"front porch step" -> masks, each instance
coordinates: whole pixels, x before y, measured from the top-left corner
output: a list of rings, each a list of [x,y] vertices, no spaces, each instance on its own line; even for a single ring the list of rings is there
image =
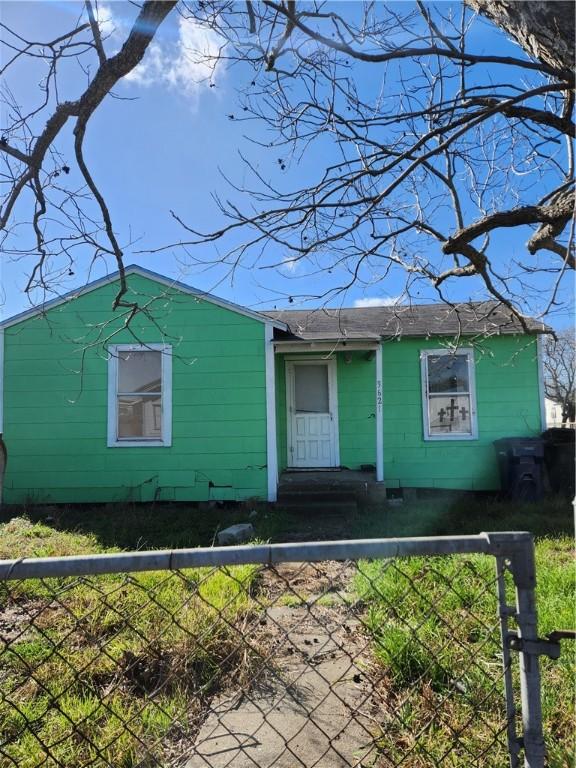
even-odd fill
[[[278,491],[278,503],[285,505],[300,505],[304,503],[322,503],[327,502],[345,504],[356,504],[357,500],[357,496],[355,492],[345,489],[336,489],[328,487],[298,488],[289,487],[285,488],[281,486]]]
[[[318,488],[301,490],[297,488],[280,488],[278,495],[278,504],[288,510],[296,512],[306,512],[324,514],[353,515],[358,511],[358,500],[355,493],[333,488]]]
[[[358,510],[358,505],[355,498],[345,501],[333,499],[316,499],[304,495],[301,497],[293,497],[287,500],[278,500],[278,504],[283,510],[297,514],[310,515],[314,515],[348,517],[354,516]]]
[[[373,472],[356,471],[344,469],[339,471],[285,472],[281,475],[278,487],[278,505],[296,510],[327,511],[332,508],[339,514],[353,514],[359,506],[365,506],[373,502],[375,496],[380,500],[385,491],[383,483],[377,483]]]
[[[356,511],[358,506],[364,506],[369,502],[371,490],[375,483],[376,479],[373,472],[361,472],[347,469],[334,472],[325,472],[321,470],[309,472],[285,472],[281,475],[278,487],[278,504],[293,509],[326,511],[333,507],[340,513],[352,514]]]

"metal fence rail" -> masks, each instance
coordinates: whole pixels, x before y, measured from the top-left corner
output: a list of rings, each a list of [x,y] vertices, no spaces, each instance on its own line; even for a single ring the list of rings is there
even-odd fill
[[[544,768],[538,654],[543,652],[537,635],[533,541],[528,533],[504,533],[470,536],[285,544],[0,561],[0,766],[45,766],[120,766],[198,768],[381,766],[520,766]]]

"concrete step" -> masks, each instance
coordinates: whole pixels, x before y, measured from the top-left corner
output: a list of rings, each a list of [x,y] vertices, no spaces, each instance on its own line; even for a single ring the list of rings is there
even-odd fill
[[[333,484],[325,483],[317,483],[311,484],[296,482],[281,482],[278,487],[278,493],[292,493],[297,494],[302,493],[310,493],[337,494],[341,493],[350,495],[366,494],[369,484],[359,483],[337,483]]]
[[[281,475],[278,490],[278,503],[282,505],[287,504],[295,508],[317,503],[321,505],[325,503],[332,504],[340,503],[353,505],[355,503],[362,507],[374,503],[381,503],[385,495],[385,488],[383,483],[376,483],[374,473],[348,470],[337,472],[315,471],[309,473],[299,472],[285,472]]]
[[[335,472],[283,472],[280,478],[279,489],[292,488],[300,490],[327,490],[338,489],[350,491],[364,490],[375,481],[375,477],[372,473],[355,471]]]
[[[290,487],[286,488],[281,486],[278,490],[278,502],[297,502],[301,500],[308,501],[329,501],[356,502],[358,497],[356,492],[352,490],[337,488],[310,488],[302,489]]]

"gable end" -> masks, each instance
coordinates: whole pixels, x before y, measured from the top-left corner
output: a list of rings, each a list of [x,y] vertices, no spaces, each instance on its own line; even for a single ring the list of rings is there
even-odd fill
[[[287,324],[208,293],[194,288],[182,282],[164,276],[138,265],[128,265],[125,272],[126,276],[138,275],[170,288],[239,314],[284,331],[288,330]],[[0,329],[8,328],[32,317],[43,314],[47,311],[56,307],[73,301],[81,296],[117,281],[120,273],[117,271],[109,275],[95,280],[80,288],[75,289],[35,307],[8,318],[0,323]]]

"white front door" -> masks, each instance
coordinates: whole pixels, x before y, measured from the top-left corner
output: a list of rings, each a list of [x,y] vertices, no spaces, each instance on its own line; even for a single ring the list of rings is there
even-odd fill
[[[287,383],[288,433],[288,465],[293,468],[326,468],[339,466],[339,456],[336,383],[336,360],[311,359],[303,361],[286,361]]]

